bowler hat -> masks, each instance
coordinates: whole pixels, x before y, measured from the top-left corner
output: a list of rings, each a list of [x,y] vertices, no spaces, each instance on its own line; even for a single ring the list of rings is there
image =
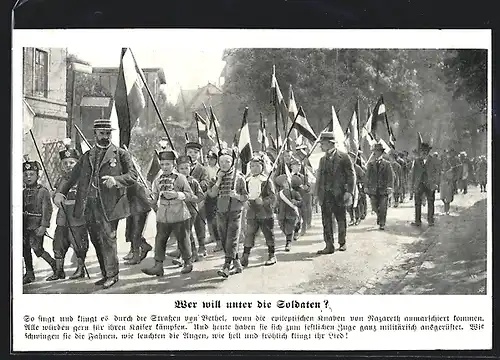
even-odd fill
[[[113,128],[111,120],[107,119],[96,119],[95,121],[94,119],[93,129],[96,130],[115,130],[117,129]]]
[[[322,132],[320,136],[320,141],[329,141],[335,143],[335,136],[333,132]]]

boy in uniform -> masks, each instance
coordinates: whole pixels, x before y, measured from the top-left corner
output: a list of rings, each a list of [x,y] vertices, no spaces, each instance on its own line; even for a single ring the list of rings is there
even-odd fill
[[[218,229],[225,255],[225,261],[221,270],[217,271],[219,275],[225,278],[229,278],[231,262],[233,264],[235,273],[242,273],[242,266],[238,256],[238,245],[241,228],[241,222],[243,206],[248,198],[248,194],[245,180],[242,174],[236,170],[235,166],[236,154],[234,150],[225,148],[221,150],[219,154],[219,169],[216,182],[208,192],[208,196],[217,198],[217,221]]]
[[[276,185],[281,189],[278,194],[278,217],[279,225],[286,238],[285,251],[289,252],[291,248],[292,239],[297,240],[300,227],[300,207],[302,204],[302,199],[299,192],[296,190],[301,184],[301,179],[296,176],[292,176],[290,183],[284,173],[275,179]]]
[[[275,264],[277,260],[275,254],[275,238],[273,230],[274,224],[273,208],[276,200],[275,190],[273,184],[263,173],[265,162],[262,155],[257,155],[252,158],[250,162],[250,166],[251,176],[247,179],[248,197],[248,208],[246,214],[246,220],[247,228],[244,241],[244,248],[241,263],[243,267],[248,266],[248,261],[251,250],[255,244],[255,238],[259,229],[261,229],[266,241],[268,249],[268,259],[264,265],[271,265]]]
[[[307,170],[304,165],[296,158],[292,158],[290,162],[291,166],[291,175],[300,178],[301,183],[297,190],[301,196],[302,202],[300,208],[300,216],[301,230],[300,234],[302,237],[310,226],[310,218],[312,210],[311,185],[309,181],[309,177],[305,175],[307,175]]]
[[[151,276],[163,276],[164,272],[163,264],[165,257],[166,244],[172,232],[177,240],[181,255],[184,261],[184,265],[181,271],[182,275],[190,272],[193,270],[191,249],[188,235],[190,215],[185,199],[193,194],[185,176],[175,171],[175,167],[176,155],[174,151],[164,150],[159,153],[159,159],[162,172],[153,182],[152,191],[152,207],[156,213],[157,228],[155,240],[155,265],[151,268],[143,269],[142,272]]]
[[[196,179],[189,175],[191,168],[191,159],[187,156],[180,156],[177,160],[177,168],[178,172],[186,177],[192,191],[192,194],[188,194],[185,200],[189,210],[191,216],[190,221],[188,233],[191,245],[192,259],[193,262],[197,262],[199,258],[196,247],[196,244],[193,232],[194,232],[194,220],[198,214],[198,203],[204,200],[205,197],[200,185]],[[176,259],[178,258],[174,258],[173,263],[177,265],[181,265],[183,264]],[[180,250],[179,252],[179,258],[180,256]]]
[[[44,250],[43,245],[44,236],[47,228],[49,228],[53,209],[49,190],[38,182],[41,165],[36,161],[29,161],[26,157],[23,166],[23,179],[24,183],[23,196],[23,255],[26,271],[23,277],[23,284],[29,284],[35,280],[31,250],[33,250],[36,256],[44,259],[50,265],[55,275],[56,271],[56,262],[48,252]]]
[[[204,204],[206,219],[210,236],[215,241],[216,245],[213,252],[223,251],[222,245],[218,231],[217,227],[216,218],[215,213],[216,215],[217,200],[208,196],[205,196],[205,202]],[[212,150],[210,150],[207,155],[208,164],[206,167],[208,174],[210,183],[215,184],[217,176],[218,169],[218,163],[217,154]],[[207,188],[212,186],[208,185],[207,184]]]
[[[72,246],[77,259],[77,266],[76,270],[70,279],[76,279],[85,277],[84,267],[84,263],[89,246],[89,239],[84,215],[78,218],[74,217],[74,210],[76,195],[76,183],[69,191],[63,203],[64,209],[60,208],[57,213],[56,222],[56,227],[53,242],[53,248],[56,265],[56,270],[53,275],[46,279],[50,281],[61,279],[65,279],[64,264],[64,260],[69,247]],[[63,182],[68,180],[72,170],[78,161],[80,155],[78,151],[71,147],[71,139],[66,139],[62,141],[66,148],[58,153],[61,161],[61,176],[56,187],[58,190]]]

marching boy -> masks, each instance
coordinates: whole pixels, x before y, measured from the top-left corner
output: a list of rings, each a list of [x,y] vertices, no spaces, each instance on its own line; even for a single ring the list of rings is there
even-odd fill
[[[242,273],[242,266],[238,257],[238,243],[241,227],[241,221],[243,205],[248,200],[248,194],[245,180],[242,174],[235,169],[236,152],[231,149],[222,149],[219,154],[219,169],[216,182],[208,192],[208,196],[217,198],[217,210],[216,214],[218,229],[225,255],[225,260],[222,269],[217,272],[221,277],[228,278],[230,274],[230,266],[233,262],[235,273]]]
[[[24,183],[23,196],[23,256],[25,264],[26,272],[23,278],[23,284],[29,284],[35,280],[31,250],[33,250],[36,256],[44,259],[50,265],[55,275],[56,271],[56,262],[48,252],[44,250],[43,245],[44,236],[47,228],[49,228],[53,209],[49,190],[38,182],[41,167],[37,161],[29,161],[26,157],[23,166],[23,179]]]
[[[300,235],[304,235],[307,229],[309,223],[309,219],[311,194],[311,185],[308,178],[304,175],[307,170],[304,164],[304,168],[299,160],[295,158],[292,158],[291,163],[291,175],[299,178],[301,182],[300,186],[296,189],[299,193],[301,197],[302,202],[300,208],[300,222],[301,230]],[[304,174],[300,172],[303,170]]]
[[[275,191],[272,182],[263,173],[265,162],[263,155],[255,155],[250,162],[250,166],[251,176],[247,179],[248,197],[248,208],[246,214],[246,222],[247,226],[244,243],[244,247],[241,264],[244,267],[248,266],[248,261],[251,250],[254,246],[255,242],[255,238],[259,229],[261,229],[264,235],[268,249],[268,259],[264,265],[274,265],[277,261],[275,254],[275,239],[273,231],[274,223],[274,218],[273,209],[276,199]]]
[[[177,168],[178,172],[186,177],[193,194],[187,195],[186,200],[185,200],[189,210],[191,216],[190,221],[188,233],[191,245],[192,257],[193,262],[198,261],[199,257],[197,251],[196,243],[194,236],[194,221],[198,213],[198,204],[204,200],[204,194],[198,181],[190,175],[191,167],[191,160],[189,156],[180,156],[177,160]],[[177,265],[183,265],[177,259],[173,259],[173,263]],[[179,258],[180,256],[180,250],[179,252]]]
[[[300,227],[300,207],[302,204],[302,199],[299,192],[297,190],[301,184],[301,179],[296,176],[292,176],[291,181],[289,182],[286,175],[283,174],[278,176],[275,180],[276,183],[281,189],[278,194],[278,219],[280,228],[285,235],[286,239],[285,251],[289,252],[291,248],[292,239],[297,240]]]
[[[56,219],[56,227],[53,242],[53,248],[56,265],[56,270],[53,275],[46,279],[50,281],[61,279],[65,279],[64,264],[64,259],[71,244],[74,252],[77,257],[77,267],[73,275],[69,279],[76,279],[85,277],[84,267],[84,263],[89,246],[89,242],[88,233],[84,216],[78,218],[74,216],[74,210],[76,195],[76,183],[69,191],[62,204],[65,208],[59,208]],[[61,161],[61,177],[57,186],[58,192],[61,184],[69,179],[72,170],[80,158],[79,152],[75,149],[71,147],[71,139],[67,138],[62,141],[66,148],[58,153]]]
[[[155,243],[155,264],[152,268],[142,269],[143,273],[152,276],[163,276],[164,272],[163,264],[167,242],[172,232],[177,240],[184,265],[180,273],[185,274],[191,272],[193,268],[191,256],[191,249],[188,235],[190,219],[190,214],[185,199],[193,195],[191,189],[185,176],[175,171],[175,166],[176,156],[175,151],[165,150],[158,153],[161,171],[161,175],[153,181],[152,188],[152,207],[156,213],[156,222],[157,220]]]

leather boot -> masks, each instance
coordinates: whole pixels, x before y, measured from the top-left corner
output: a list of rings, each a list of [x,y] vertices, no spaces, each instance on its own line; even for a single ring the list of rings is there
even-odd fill
[[[192,260],[190,259],[186,261],[185,260],[183,268],[181,270],[181,274],[185,274],[190,273],[193,269],[193,267]]]
[[[163,261],[155,261],[155,265],[153,267],[145,269],[142,269],[142,272],[147,275],[152,276],[157,276],[159,277],[164,275]]]
[[[56,265],[56,269],[53,274],[46,279],[46,281],[53,281],[61,279],[65,279],[64,264],[64,260],[62,259],[56,259],[55,261]]]
[[[72,280],[85,277],[84,264],[84,260],[82,259],[77,259],[77,267],[75,271],[75,272],[68,278]]]
[[[57,270],[56,266],[56,262],[48,252],[44,251],[41,256],[50,266],[53,272],[55,273]]]
[[[127,261],[123,264],[128,265],[134,265],[138,264],[142,261],[141,258],[141,250],[139,247],[138,249],[134,249],[132,257]]]
[[[128,253],[123,257],[123,260],[130,260],[132,258],[133,254],[133,247],[131,242],[130,244],[130,249]]]
[[[317,254],[320,255],[333,254],[335,250],[333,244],[327,244],[324,249],[317,251]]]
[[[180,250],[177,248],[176,250],[172,251],[166,253],[167,256],[175,258],[179,258],[181,255]]]
[[[243,270],[242,264],[238,258],[234,259],[233,260],[234,273],[237,274],[241,273]]]
[[[148,243],[147,243],[145,239],[143,237],[143,241],[140,247],[140,261],[142,262],[146,257],[148,253],[148,252],[152,250],[152,246]]]
[[[222,269],[218,270],[217,273],[220,276],[224,278],[228,278],[230,274],[230,269],[229,271],[230,265],[231,264],[226,261],[223,266]]]
[[[112,286],[118,282],[118,275],[115,276],[110,278],[107,278],[103,285],[103,288],[106,289],[110,288]]]
[[[25,275],[23,277],[23,285],[31,283],[35,281],[35,276],[33,271],[31,270],[32,271],[27,271]]]
[[[241,264],[243,267],[247,267],[249,263],[249,257],[250,253],[246,253],[244,252],[241,259]]]

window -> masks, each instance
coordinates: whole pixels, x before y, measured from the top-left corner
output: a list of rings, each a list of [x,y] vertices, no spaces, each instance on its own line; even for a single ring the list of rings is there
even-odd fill
[[[48,53],[39,49],[35,49],[34,60],[34,94],[38,96],[47,97],[48,95]]]

